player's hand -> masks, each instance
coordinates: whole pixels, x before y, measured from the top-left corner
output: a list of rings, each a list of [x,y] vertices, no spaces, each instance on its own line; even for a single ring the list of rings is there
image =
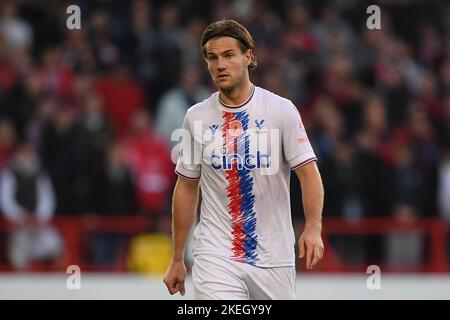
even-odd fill
[[[170,294],[172,295],[178,292],[184,297],[185,291],[185,287],[186,269],[185,265],[183,261],[173,261],[169,267],[164,279],[164,282],[166,285]]]
[[[303,232],[298,241],[299,249],[299,257],[302,258],[306,256],[306,269],[312,270],[315,265],[322,259],[324,251],[324,247],[321,235],[321,228],[316,226],[306,224]]]

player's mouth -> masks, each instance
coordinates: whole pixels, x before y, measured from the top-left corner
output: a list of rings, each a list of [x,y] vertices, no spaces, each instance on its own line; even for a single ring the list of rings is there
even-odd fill
[[[227,74],[221,74],[217,77],[219,80],[223,80],[228,78],[230,76]]]

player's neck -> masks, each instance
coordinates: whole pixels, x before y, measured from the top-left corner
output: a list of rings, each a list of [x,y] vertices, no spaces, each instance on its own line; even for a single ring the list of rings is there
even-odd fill
[[[220,90],[219,97],[220,101],[224,104],[231,107],[236,106],[242,105],[244,103],[249,99],[252,94],[253,90],[253,84],[248,80],[238,86],[229,90]]]

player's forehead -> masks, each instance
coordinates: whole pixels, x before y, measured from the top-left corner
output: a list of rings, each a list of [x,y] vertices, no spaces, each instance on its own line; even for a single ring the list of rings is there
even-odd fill
[[[239,44],[238,40],[232,37],[224,36],[220,36],[222,37],[216,37],[209,40],[205,45],[205,50],[206,54],[221,54],[230,50],[236,51],[240,50]]]

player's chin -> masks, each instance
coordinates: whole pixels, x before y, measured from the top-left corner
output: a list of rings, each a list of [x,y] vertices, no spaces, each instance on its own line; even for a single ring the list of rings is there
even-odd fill
[[[217,87],[222,90],[229,90],[233,88],[234,86],[234,84],[227,79],[228,80],[224,80],[218,79],[215,82]]]

